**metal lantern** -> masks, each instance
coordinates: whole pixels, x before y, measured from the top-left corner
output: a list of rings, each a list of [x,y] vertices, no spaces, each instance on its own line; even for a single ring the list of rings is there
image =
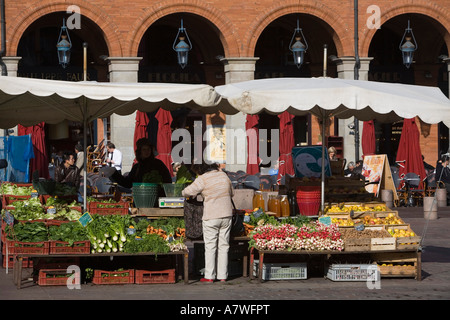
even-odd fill
[[[68,31],[68,30],[65,24],[65,19],[63,19],[63,25],[61,29],[57,45],[57,49],[59,64],[64,68],[66,68],[70,61],[71,49],[72,45]]]
[[[289,49],[293,52],[294,62],[298,68],[300,68],[304,61],[304,54],[308,48],[308,45],[304,36],[301,28],[299,28],[299,20],[297,20],[297,27],[294,31],[289,47]],[[302,39],[305,43],[301,42]]]
[[[184,69],[188,62],[188,54],[191,49],[193,48],[186,30],[183,26],[183,20],[181,20],[181,26],[178,31],[177,36],[176,36],[173,44],[173,48],[177,53],[178,64]],[[178,44],[176,44],[177,40],[179,40]]]
[[[410,27],[410,22],[408,19],[408,26],[405,30],[405,32],[398,48],[402,51],[402,55],[403,63],[408,69],[410,66],[413,62],[413,58],[414,52],[415,51],[417,50],[418,46],[411,28]]]

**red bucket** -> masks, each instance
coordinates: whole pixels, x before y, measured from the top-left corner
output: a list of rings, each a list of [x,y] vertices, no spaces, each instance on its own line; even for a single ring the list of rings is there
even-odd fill
[[[296,195],[297,201],[299,208],[300,214],[306,216],[314,216],[318,215],[320,209],[321,199],[321,186],[298,186]]]

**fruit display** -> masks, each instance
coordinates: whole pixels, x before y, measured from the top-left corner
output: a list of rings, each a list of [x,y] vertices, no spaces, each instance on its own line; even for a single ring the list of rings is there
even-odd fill
[[[375,238],[379,238],[390,237],[390,234],[385,231],[387,230],[381,229],[365,229],[361,231],[357,231],[356,229],[352,228],[345,228],[338,231],[342,234],[341,235],[342,239],[346,240],[347,239],[358,239]]]
[[[367,215],[360,219],[356,219],[355,222],[360,222],[367,226],[372,225],[399,225],[404,224],[403,220],[399,217],[393,213],[389,213],[386,217],[372,217],[374,216]]]
[[[396,238],[405,237],[413,237],[417,235],[412,231],[413,230],[394,228],[388,228],[387,230],[392,236]]]
[[[334,213],[348,213],[352,211],[355,212],[375,212],[386,211],[389,209],[384,205],[379,205],[372,207],[363,204],[357,205],[345,205],[345,203],[341,204],[335,204],[325,208],[325,213],[329,214]]]
[[[353,220],[349,218],[331,218],[331,222],[341,227],[352,226],[355,224]]]

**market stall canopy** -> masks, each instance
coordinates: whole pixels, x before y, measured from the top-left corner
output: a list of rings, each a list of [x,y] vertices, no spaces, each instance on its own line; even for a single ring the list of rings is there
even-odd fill
[[[173,110],[183,106],[205,113],[214,113],[220,110],[226,114],[233,114],[238,112],[227,104],[219,105],[221,98],[211,86],[202,84],[148,83],[118,83],[85,81],[79,82],[74,82],[27,78],[3,76],[0,79],[0,128],[11,128],[18,124],[26,126],[34,125],[43,121],[50,124],[56,124],[66,119],[72,121],[87,122],[113,114],[126,115],[131,114],[137,110],[150,112],[162,107],[167,110]]]
[[[279,114],[285,111],[295,115],[302,115],[310,113],[321,119],[331,116],[335,116],[341,119],[346,119],[354,116],[361,121],[366,121],[375,119],[381,122],[391,122],[405,118],[411,118],[418,116],[423,122],[431,124],[442,122],[450,127],[450,101],[438,87],[432,87],[358,80],[350,80],[335,78],[320,77],[318,78],[272,78],[247,81],[229,84],[215,87],[216,91],[235,108],[246,114],[257,114],[263,111],[274,114]]]

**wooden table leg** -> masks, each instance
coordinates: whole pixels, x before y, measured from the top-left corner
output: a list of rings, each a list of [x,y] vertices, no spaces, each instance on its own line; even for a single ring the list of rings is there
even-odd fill
[[[22,275],[23,257],[21,256],[17,256],[16,259],[16,261],[14,261],[14,268],[15,268],[17,264],[16,280],[16,285],[18,289],[21,289]]]
[[[416,278],[419,282],[420,281],[422,280],[421,269],[421,253],[419,250],[417,253],[417,261]]]
[[[263,271],[263,267],[264,253],[260,252],[259,255],[259,269],[258,278],[259,282],[262,282]]]
[[[243,257],[243,277],[248,277],[248,257],[249,256],[245,255]]]
[[[250,250],[250,265],[249,270],[250,268],[249,273],[249,279],[252,280],[254,279],[253,271],[254,259],[254,250],[252,247]]]
[[[184,264],[183,262],[184,268],[184,283],[187,284],[189,283],[189,279],[188,264],[188,253],[185,253],[184,256]]]

